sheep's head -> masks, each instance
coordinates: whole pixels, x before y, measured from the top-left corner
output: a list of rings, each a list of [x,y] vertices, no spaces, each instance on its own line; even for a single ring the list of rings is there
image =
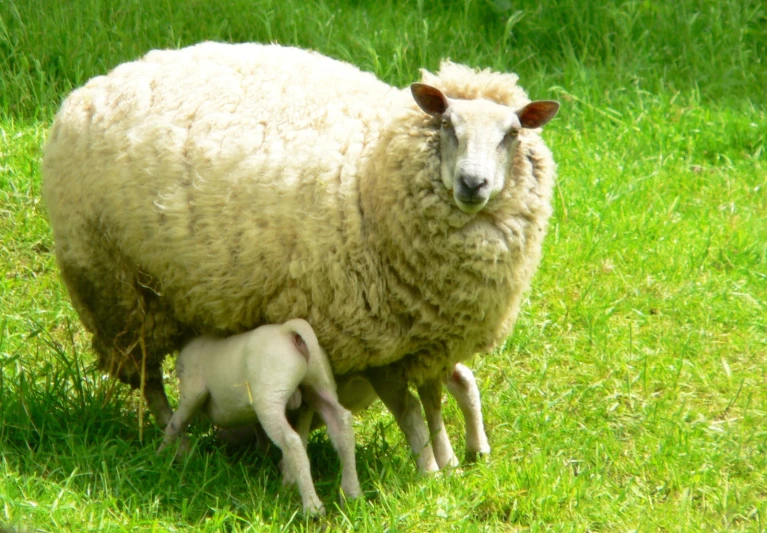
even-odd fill
[[[482,210],[490,199],[498,194],[504,187],[518,141],[518,134],[524,128],[537,128],[544,125],[555,116],[559,108],[559,103],[554,101],[540,101],[532,102],[518,110],[483,99],[467,100],[447,98],[439,89],[423,83],[413,83],[410,88],[416,102],[423,111],[441,119],[440,139],[441,147],[441,175],[444,186],[451,192],[458,208],[467,213],[476,213]]]

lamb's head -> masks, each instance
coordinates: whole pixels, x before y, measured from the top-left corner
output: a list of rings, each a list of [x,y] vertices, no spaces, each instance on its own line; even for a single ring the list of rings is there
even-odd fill
[[[410,89],[416,102],[423,111],[441,119],[440,137],[441,153],[441,176],[443,184],[452,194],[457,207],[467,213],[477,213],[485,207],[489,200],[503,190],[518,143],[517,137],[522,128],[540,128],[555,116],[559,108],[558,101],[534,101],[517,110],[483,99],[466,100],[447,98],[438,88],[422,83],[413,83]]]

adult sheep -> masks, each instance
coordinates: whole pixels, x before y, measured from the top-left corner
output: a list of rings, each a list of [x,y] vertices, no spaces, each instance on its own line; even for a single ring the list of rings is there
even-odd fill
[[[478,394],[470,372],[456,363],[497,345],[509,335],[538,262],[549,216],[555,165],[537,130],[557,113],[557,102],[530,102],[514,75],[479,71],[446,61],[436,75],[423,71],[421,83],[401,91],[352,66],[309,51],[273,45],[204,43],[180,50],[156,51],[92,80],[66,98],[50,133],[43,159],[43,192],[54,234],[58,264],[74,306],[92,336],[100,367],[142,391],[159,425],[165,426],[172,413],[163,387],[161,362],[198,334],[225,336],[300,316],[312,325],[338,376],[364,376],[394,415],[425,472],[454,461],[441,418],[439,396],[446,374],[475,433],[467,446],[469,452],[484,451]],[[338,383],[342,403],[355,403],[360,390]],[[432,435],[430,441],[418,400],[408,391],[408,383],[417,385]]]

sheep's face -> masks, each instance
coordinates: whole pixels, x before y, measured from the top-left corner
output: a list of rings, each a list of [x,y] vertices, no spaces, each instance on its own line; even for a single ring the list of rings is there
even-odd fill
[[[517,111],[505,106],[482,99],[472,100],[448,99],[440,90],[425,84],[416,83],[410,86],[414,98],[423,111],[441,119],[440,137],[441,151],[441,178],[446,189],[452,192],[457,207],[467,213],[476,213],[482,210],[491,198],[499,194],[504,188],[518,142],[518,134],[524,128],[536,128],[542,126],[555,116],[559,107],[558,102],[546,101],[533,102]]]

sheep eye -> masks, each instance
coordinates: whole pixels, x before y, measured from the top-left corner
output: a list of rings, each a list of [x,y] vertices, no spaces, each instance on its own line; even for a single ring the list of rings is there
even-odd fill
[[[452,123],[448,117],[443,117],[441,122],[443,137],[449,140],[454,144],[458,142],[455,130]]]
[[[507,147],[508,145],[516,139],[519,133],[519,129],[513,128],[508,130],[504,136],[499,146],[499,149]]]

